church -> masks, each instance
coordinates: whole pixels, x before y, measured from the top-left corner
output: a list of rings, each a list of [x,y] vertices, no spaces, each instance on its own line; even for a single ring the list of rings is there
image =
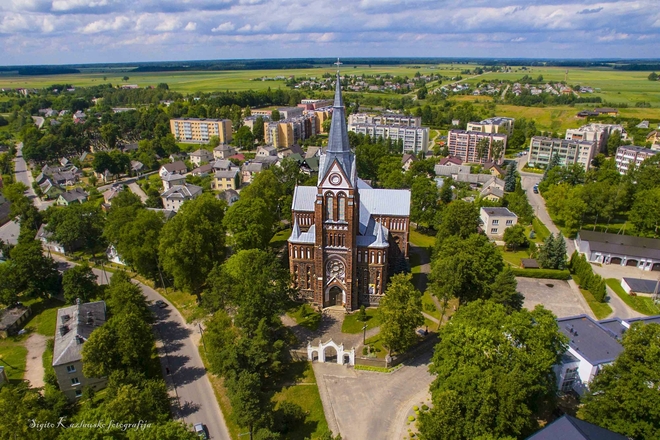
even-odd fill
[[[332,120],[326,152],[320,158],[317,186],[297,186],[294,193],[292,207],[293,230],[288,241],[289,262],[294,285],[299,291],[302,298],[318,307],[343,306],[348,311],[356,310],[361,306],[377,306],[384,293],[389,275],[398,263],[408,258],[410,190],[375,189],[358,177],[355,154],[350,150],[339,72],[337,76]]]

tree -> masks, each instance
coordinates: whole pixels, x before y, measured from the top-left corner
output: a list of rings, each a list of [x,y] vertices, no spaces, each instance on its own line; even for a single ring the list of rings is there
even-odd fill
[[[412,274],[398,274],[391,277],[385,295],[380,302],[379,311],[382,321],[380,334],[384,345],[390,354],[394,352],[402,353],[413,345],[418,339],[415,329],[424,324],[424,317],[422,313],[422,294],[412,285]]]
[[[491,286],[498,273],[502,271],[504,264],[501,254],[485,235],[475,233],[464,239],[457,235],[450,236],[436,245],[435,260],[432,261],[429,288],[432,294],[440,299],[456,297],[464,304],[477,299],[487,299],[492,295]]]
[[[66,207],[56,208],[50,215],[47,230],[53,232],[53,239],[62,245],[66,251],[72,251],[81,248],[88,251],[92,251],[98,246],[103,244],[103,234],[104,218],[99,208],[90,202],[80,204],[73,204]]]
[[[228,209],[223,220],[223,225],[231,234],[231,242],[235,251],[254,248],[261,249],[266,249],[273,234],[273,228],[275,221],[274,212],[270,211],[265,201],[259,198],[241,198]]]
[[[129,77],[128,76],[124,76],[122,79],[123,82],[124,80],[124,82],[129,80]]]
[[[163,226],[160,236],[159,251],[159,256],[163,269],[174,278],[174,283],[177,288],[186,290],[199,296],[207,276],[215,264],[219,263],[224,259],[225,251],[225,229],[222,223],[226,204],[216,199],[212,194],[203,194],[197,198],[184,203],[178,213]]]
[[[431,410],[420,415],[420,430],[423,438],[447,439],[501,438],[506,437],[525,438],[538,428],[538,419],[543,410],[552,404],[556,390],[556,379],[553,369],[566,349],[566,338],[560,333],[555,317],[540,305],[533,310],[510,311],[502,305],[489,301],[476,301],[458,310],[448,325],[440,327],[440,342],[436,345],[430,371],[437,377],[431,386],[433,406]]]
[[[109,123],[101,126],[99,130],[102,138],[105,142],[108,148],[112,149],[116,148],[117,144],[117,139],[119,135],[119,127],[115,124]]]
[[[449,176],[443,180],[443,184],[440,190],[439,196],[442,203],[446,205],[452,202],[454,196],[452,187],[454,182]]]
[[[325,119],[322,123],[322,131],[323,133],[327,133],[330,131],[332,120],[332,115],[329,116],[329,117]]]
[[[232,408],[232,416],[238,425],[247,427],[251,438],[256,428],[263,424],[264,417],[272,411],[272,403],[263,396],[261,380],[257,374],[242,371],[238,373],[227,381],[227,386],[230,396],[230,400]]]
[[[648,80],[653,81],[657,81],[659,77],[659,75],[655,72],[653,72],[648,75]]]
[[[656,237],[660,236],[660,187],[640,191],[635,195],[635,200],[629,214],[631,223],[633,224],[637,233],[644,236],[652,237]]]
[[[534,216],[534,210],[530,204],[525,193],[521,190],[516,189],[516,191],[512,193],[508,193],[505,195],[504,202],[507,208],[518,216],[520,224],[527,225],[532,223]]]
[[[521,293],[517,291],[517,282],[513,272],[509,266],[505,266],[502,272],[498,274],[493,282],[490,286],[491,294],[490,300],[497,303],[501,304],[506,307],[508,311],[517,310],[521,310],[524,302],[524,297]]]
[[[516,187],[517,179],[516,180],[517,171],[516,173],[515,163],[511,163],[507,168],[507,169],[504,181],[505,181],[505,185],[504,190],[510,193],[515,191]]]
[[[491,151],[491,156],[492,160],[496,163],[500,161],[504,152],[504,143],[501,141],[496,140],[492,142]]]
[[[617,150],[621,144],[621,132],[618,130],[616,130],[610,134],[607,141],[607,151],[609,156],[614,156]]]
[[[234,133],[233,138],[235,145],[241,148],[247,147],[248,149],[254,145],[254,137],[249,127],[247,126],[243,126]]]
[[[241,191],[241,199],[248,198],[259,198],[266,202],[268,209],[279,217],[279,213],[281,212],[281,199],[284,194],[284,189],[282,184],[272,170],[268,169],[257,174],[251,183]]]
[[[129,430],[127,437],[128,440],[199,440],[198,435],[190,430],[183,422],[171,420],[161,424],[155,424],[144,430]]]
[[[151,313],[146,304],[141,288],[132,282],[130,277],[125,272],[121,271],[113,274],[111,279],[105,292],[105,299],[109,310],[114,316],[123,315],[130,313],[134,313],[141,317],[144,321],[151,321]]]
[[[527,238],[525,234],[525,228],[520,224],[516,224],[516,225],[506,228],[503,235],[503,239],[507,248],[511,250],[516,250],[520,247],[526,247],[529,243]]]
[[[487,137],[482,137],[477,143],[476,150],[477,156],[477,160],[480,160],[488,157],[488,154],[491,148],[491,139]]]
[[[436,237],[436,247],[440,245],[445,238],[452,236],[457,236],[461,238],[466,238],[478,231],[479,223],[479,212],[475,204],[459,200],[455,200],[447,205],[442,211],[441,220]]]
[[[428,93],[428,91],[426,87],[425,86],[421,86],[417,91],[416,95],[419,100],[421,100],[425,99]]]
[[[262,116],[258,116],[255,120],[252,130],[254,138],[257,142],[263,142],[264,140],[264,120]]]
[[[421,176],[414,179],[411,190],[411,204],[410,217],[412,222],[421,223],[433,228],[438,208],[438,197],[439,199],[438,189],[434,181],[425,177]]]
[[[60,415],[48,405],[46,398],[40,394],[39,389],[29,387],[28,381],[22,381],[16,385],[9,383],[0,388],[0,437],[7,439],[46,440],[58,438],[59,430],[53,429],[45,429],[39,430],[31,426],[33,420],[42,423],[52,423],[57,426]]]
[[[87,263],[76,265],[65,271],[62,277],[62,287],[64,297],[68,304],[73,304],[78,297],[83,301],[87,301],[95,296],[97,289],[97,279],[91,268]]]
[[[273,109],[271,113],[271,121],[276,122],[280,120],[281,118],[280,113],[277,109]]]
[[[622,339],[623,351],[613,363],[602,368],[589,385],[589,392],[584,399],[584,405],[578,415],[585,420],[634,439],[656,439],[660,433],[660,416],[656,410],[660,404],[660,395],[656,378],[657,373],[660,369],[660,325],[653,323],[634,323],[624,334]]]
[[[40,242],[33,239],[19,239],[18,243],[10,252],[9,265],[12,283],[17,293],[23,291],[26,296],[39,296],[46,297],[57,294],[60,291],[61,281],[60,275],[57,269],[57,265],[52,258],[43,255],[43,249]]]
[[[558,269],[562,270],[566,268],[566,245],[563,237],[561,233],[556,237],[551,233],[545,240],[539,250],[538,261],[540,266],[545,269]]]

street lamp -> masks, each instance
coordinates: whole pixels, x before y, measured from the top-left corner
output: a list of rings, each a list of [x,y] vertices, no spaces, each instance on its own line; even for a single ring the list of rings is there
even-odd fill
[[[367,324],[365,324],[362,329],[363,331],[363,345],[366,345],[366,334]]]

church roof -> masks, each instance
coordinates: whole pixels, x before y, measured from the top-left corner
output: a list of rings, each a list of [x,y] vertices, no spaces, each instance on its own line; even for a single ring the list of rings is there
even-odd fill
[[[303,211],[314,212],[314,204],[318,191],[316,187],[308,186],[296,186],[294,190],[293,200],[292,207],[292,211]]]
[[[339,73],[337,73],[335,91],[335,99],[333,107],[333,116],[331,121],[331,125],[328,137],[328,145],[325,153],[321,155],[319,165],[318,183],[321,183],[335,160],[337,161],[350,181],[352,186],[355,187],[357,178],[355,157],[350,148],[348,136],[348,132],[345,115],[345,110],[341,90],[341,83]]]
[[[297,220],[295,220],[293,230],[288,242],[298,244],[315,244],[315,225],[312,225],[307,232],[301,232]]]

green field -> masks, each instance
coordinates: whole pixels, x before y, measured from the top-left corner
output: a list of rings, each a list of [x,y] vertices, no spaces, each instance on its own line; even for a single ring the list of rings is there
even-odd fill
[[[264,77],[273,78],[277,76],[315,77],[320,79],[324,73],[334,73],[335,69],[331,67],[320,67],[307,69],[247,70],[225,71],[201,71],[155,72],[146,73],[111,70],[104,72],[83,72],[79,74],[48,75],[38,76],[0,75],[0,88],[41,88],[55,84],[69,84],[80,87],[99,85],[104,83],[121,84],[137,84],[141,87],[154,86],[160,83],[167,83],[171,90],[185,93],[221,91],[260,90],[286,88],[283,80],[273,81],[252,80]],[[436,73],[446,76],[457,75],[461,70],[446,66],[439,68],[430,65],[416,66],[358,66],[344,65],[341,70],[350,75],[366,74],[370,75],[387,74],[413,77],[418,70],[421,74]],[[129,76],[129,81],[122,81],[123,76]]]
[[[20,336],[18,337],[11,337],[0,341],[0,366],[3,366],[8,379],[9,380],[15,382],[22,379],[25,371],[27,356],[27,350],[20,341],[20,339],[26,336]]]

